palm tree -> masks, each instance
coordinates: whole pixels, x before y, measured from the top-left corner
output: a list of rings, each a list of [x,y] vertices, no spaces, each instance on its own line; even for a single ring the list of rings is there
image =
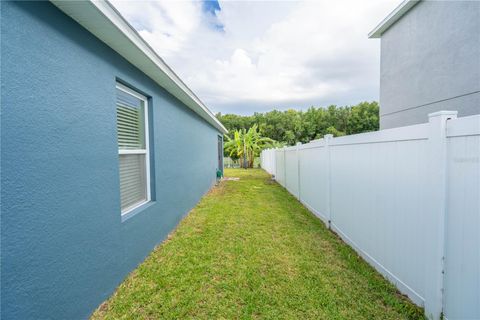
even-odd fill
[[[262,137],[258,131],[258,127],[255,123],[248,131],[244,129],[235,130],[233,138],[226,136],[227,140],[224,146],[230,157],[234,158],[241,159],[240,166],[243,168],[249,168],[253,167],[255,157],[259,155],[262,150],[275,144],[275,141],[266,137]]]

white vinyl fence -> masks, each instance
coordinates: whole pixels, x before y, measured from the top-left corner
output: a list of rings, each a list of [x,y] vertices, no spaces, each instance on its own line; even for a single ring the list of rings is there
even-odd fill
[[[239,165],[245,160],[241,159],[234,160],[229,157],[223,157],[223,161],[225,169],[226,168],[238,168],[242,167]],[[255,168],[259,168],[260,166],[261,161],[260,157],[255,157],[254,160],[253,167]]]
[[[425,307],[425,313],[429,319],[439,319],[442,313],[446,319],[480,319],[480,115],[458,118],[453,111],[442,111],[429,115],[429,123],[335,138],[330,135],[307,144],[279,149],[264,150],[261,156],[262,168],[274,175],[276,180],[339,235],[372,265],[415,303]]]

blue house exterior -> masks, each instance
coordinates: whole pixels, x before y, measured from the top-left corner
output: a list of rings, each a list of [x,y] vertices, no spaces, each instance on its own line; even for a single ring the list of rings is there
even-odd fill
[[[85,319],[104,300],[109,296],[120,283],[167,235],[213,185],[219,168],[219,139],[226,130],[177,77],[108,3],[76,2],[55,3],[47,2],[1,2],[1,319]],[[148,116],[149,201],[122,216],[119,170],[119,147],[117,139],[117,88],[120,84],[146,97]]]

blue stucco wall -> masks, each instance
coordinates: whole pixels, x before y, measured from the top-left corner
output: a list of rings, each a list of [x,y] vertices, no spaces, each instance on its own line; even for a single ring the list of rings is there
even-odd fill
[[[217,131],[202,119],[50,3],[1,2],[1,287],[1,319],[85,319],[115,288],[177,224],[214,183],[217,165]],[[117,78],[150,97],[153,196],[156,201],[125,221],[121,220],[116,125],[115,88]]]

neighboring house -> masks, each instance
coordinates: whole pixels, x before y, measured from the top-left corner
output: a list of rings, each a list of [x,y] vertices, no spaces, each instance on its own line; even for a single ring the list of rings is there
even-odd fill
[[[380,114],[380,128],[384,129],[421,123],[425,122],[429,113],[444,110],[457,110],[459,117],[480,113],[480,1],[413,1],[409,0],[402,3],[369,34],[369,38],[381,38]]]
[[[227,131],[213,115],[108,2],[1,2],[1,319],[85,319],[115,288],[175,227],[182,218],[215,183],[217,170],[222,168],[222,135]]]

